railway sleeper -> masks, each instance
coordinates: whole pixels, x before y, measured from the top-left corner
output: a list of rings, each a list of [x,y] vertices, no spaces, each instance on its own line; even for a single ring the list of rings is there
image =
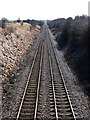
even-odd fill
[[[66,98],[67,98],[65,94],[65,97],[63,94],[62,96],[58,96],[55,98],[59,99],[63,98],[61,99]]]
[[[36,85],[27,86],[29,87],[27,88],[28,90],[35,89],[37,87],[37,83]]]
[[[21,117],[20,115],[19,120],[33,120],[34,116],[33,118],[33,115],[24,115],[22,116]]]
[[[61,93],[61,91],[57,90],[59,91],[55,91],[55,94],[59,96],[62,95],[66,95],[66,92]]]
[[[36,95],[36,93],[33,89],[33,91],[26,92],[26,95],[30,96],[31,95]]]
[[[61,102],[59,101],[55,104],[59,105],[62,104],[60,105],[66,104],[66,105],[70,103],[67,101],[63,101]]]
[[[17,120],[33,120],[33,118],[27,117],[21,117]]]
[[[67,108],[71,106],[68,104],[60,104],[56,106],[58,107],[56,108]]]
[[[70,108],[66,108],[68,109],[61,107],[63,108],[58,108],[58,112],[64,112],[62,111],[67,112],[72,112]]]
[[[68,118],[70,116],[71,117],[72,115],[73,117],[72,112],[67,112],[63,111],[58,113],[59,116]]]
[[[33,110],[29,112],[25,112],[25,111],[20,113],[20,116],[23,117],[30,117],[34,115],[34,111]]]
[[[32,98],[25,98],[25,101],[29,102],[30,100],[32,103],[32,100],[35,100],[35,96],[34,98],[30,97]]]
[[[23,113],[27,113],[32,111],[33,113],[34,111],[35,106],[29,106],[29,108],[27,108],[23,107],[21,111]]]
[[[59,85],[55,85],[55,89],[60,91],[63,90],[65,91],[65,88],[64,87]]]
[[[62,97],[58,98],[56,96],[56,101],[68,101],[68,98],[67,97],[63,98]]]
[[[56,105],[53,104],[49,106],[51,107],[49,108],[52,108]]]
[[[31,100],[29,101],[24,101],[23,105],[24,104],[30,105],[35,104],[35,101]]]
[[[26,99],[35,98],[37,97],[32,95],[30,96],[25,96]]]
[[[55,112],[51,112],[50,114],[51,116],[55,116]]]
[[[35,107],[35,105],[30,105],[24,104],[23,107],[23,109],[27,108],[25,109],[31,109]]]

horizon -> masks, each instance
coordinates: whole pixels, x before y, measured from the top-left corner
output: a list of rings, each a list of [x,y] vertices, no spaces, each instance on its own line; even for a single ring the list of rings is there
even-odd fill
[[[43,21],[47,20],[45,21],[50,20],[48,19],[42,19],[44,20],[40,19],[28,19],[30,18],[22,19],[17,19],[19,18],[15,19],[7,19],[6,17],[2,17],[8,20],[9,21],[14,21],[21,20],[19,21],[28,20],[32,20],[39,21]],[[62,18],[49,19],[52,20],[61,19],[66,19],[70,18],[75,19],[75,17],[78,17],[76,16],[81,17],[83,16],[90,17],[89,15],[85,15],[83,14],[81,15],[77,15],[73,17],[70,16],[66,18],[62,17]],[[2,19],[3,18],[0,19],[1,21]]]

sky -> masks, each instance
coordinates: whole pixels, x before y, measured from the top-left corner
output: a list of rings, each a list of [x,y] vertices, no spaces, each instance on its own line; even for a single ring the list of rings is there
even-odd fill
[[[58,18],[64,18],[73,17],[73,18],[78,15],[88,15],[88,2],[90,1],[86,0],[0,0],[0,20],[3,16],[4,17],[10,20],[15,20],[19,18],[19,16],[21,20],[24,19],[28,19],[45,20],[52,20]]]

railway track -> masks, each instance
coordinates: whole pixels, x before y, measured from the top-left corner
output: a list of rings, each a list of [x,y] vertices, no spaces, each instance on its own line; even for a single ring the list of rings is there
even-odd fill
[[[22,120],[26,120],[33,119],[35,115],[36,104],[37,100],[36,102],[37,96],[37,89],[39,82],[40,78],[39,78],[40,76],[41,58],[42,60],[41,55],[43,50],[42,49],[43,41],[42,41],[39,46],[35,54],[34,58],[30,72],[30,74],[29,74],[27,83],[25,89],[22,99],[18,114],[16,120],[20,119]]]
[[[30,120],[43,119],[60,120],[76,120],[72,106],[70,100],[65,84],[65,83],[61,74],[60,69],[58,65],[57,59],[49,37],[50,37],[48,30],[46,26],[43,27],[44,40],[41,41],[37,50],[35,54],[34,58],[30,72],[27,83],[22,99],[18,114],[16,120]]]
[[[49,43],[48,44],[49,53],[50,57],[50,61],[49,59],[51,66],[52,76],[54,89],[55,93],[56,103],[57,111],[57,115],[58,119],[71,120],[76,120],[72,106],[70,99],[65,83],[61,70],[58,64],[58,63],[54,50],[54,48],[51,41],[50,42],[50,38],[51,40],[49,32],[47,30],[46,33],[47,39]]]

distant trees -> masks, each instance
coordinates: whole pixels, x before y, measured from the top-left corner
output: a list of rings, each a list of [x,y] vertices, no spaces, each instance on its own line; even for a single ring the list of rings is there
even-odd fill
[[[17,19],[18,24],[19,23],[21,22],[20,17]]]
[[[6,22],[7,22],[9,21],[5,18],[2,18],[1,21],[1,27],[4,28],[5,28],[5,26]]]
[[[38,25],[41,26],[42,26],[44,22],[42,21],[37,20],[33,20],[27,19],[28,20],[24,20],[22,21],[30,24],[34,26]]]

